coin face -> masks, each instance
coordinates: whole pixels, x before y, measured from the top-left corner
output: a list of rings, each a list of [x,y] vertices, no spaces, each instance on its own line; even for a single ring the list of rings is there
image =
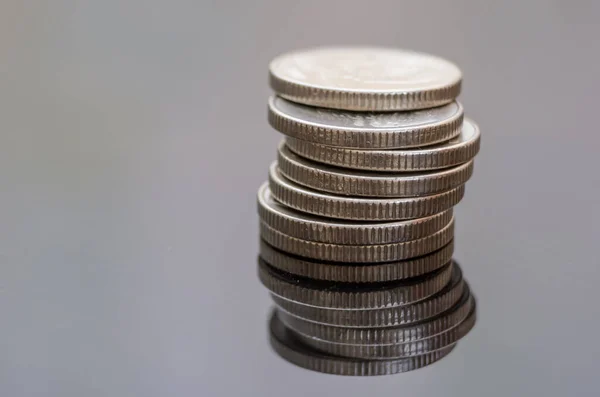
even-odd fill
[[[476,124],[470,119],[465,119],[463,124],[461,133],[457,136],[447,142],[434,145],[426,149],[442,149],[451,148],[463,145],[470,142],[477,140],[480,134],[479,130]]]
[[[340,109],[361,110],[402,110],[432,107],[449,102],[459,94],[462,75],[458,67],[449,61],[427,54],[398,49],[369,47],[324,47],[315,49],[287,53],[276,58],[270,63],[271,84],[277,92],[297,102]],[[389,102],[383,95],[401,96],[410,100]],[[326,96],[328,92],[342,93],[342,97]],[[355,96],[354,100],[343,94],[350,94]],[[308,91],[312,91],[314,95],[308,95]],[[371,99],[364,102],[360,99]]]
[[[417,110],[409,112],[355,112],[318,108],[294,103],[280,97],[271,97],[269,104],[273,111],[279,112],[286,117],[299,120],[307,124],[311,124],[327,128],[346,129],[353,129],[369,131],[375,130],[377,131],[407,129],[435,124],[443,124],[461,116],[463,112],[462,107],[455,101],[443,106],[429,109]]]
[[[271,72],[278,77],[295,83],[325,88],[341,89],[351,91],[373,91],[386,92],[409,91],[420,91],[442,87],[455,83],[461,79],[461,71],[453,64],[440,58],[426,54],[396,49],[359,47],[355,48],[321,48],[308,51],[300,51],[286,54],[274,59],[270,66]]]

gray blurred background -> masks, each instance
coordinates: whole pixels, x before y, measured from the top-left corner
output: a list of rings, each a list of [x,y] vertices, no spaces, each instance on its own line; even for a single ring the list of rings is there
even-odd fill
[[[590,396],[599,394],[600,259],[597,253],[600,236],[599,116],[600,8],[598,1],[249,1],[245,2],[163,1],[30,1],[2,0],[0,12],[0,396],[38,396],[408,396]],[[331,44],[371,44],[409,48],[448,57],[465,72],[462,100],[468,115],[481,125],[483,146],[464,200],[457,209],[457,256],[479,300],[479,324],[449,357],[430,367],[402,375],[366,379],[329,376],[302,370],[278,358],[268,346],[266,322],[270,300],[256,278],[257,228],[255,193],[274,157],[280,137],[266,123],[267,65],[272,56],[291,49]]]

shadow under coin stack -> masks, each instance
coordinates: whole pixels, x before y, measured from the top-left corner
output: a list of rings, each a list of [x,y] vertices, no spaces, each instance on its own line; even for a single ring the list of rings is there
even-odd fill
[[[462,78],[460,70],[450,62],[425,54],[381,48],[325,48],[284,54],[270,63],[270,83],[277,95],[269,98],[269,123],[286,137],[278,149],[278,159],[269,169],[269,180],[258,191],[261,242],[258,263],[259,279],[270,292],[276,305],[269,323],[272,347],[286,360],[312,370],[343,375],[379,375],[403,372],[426,366],[448,355],[474,325],[476,316],[475,301],[457,263],[452,260],[454,245],[454,219],[452,209],[463,197],[464,186],[473,171],[473,160],[479,149],[478,125],[463,117],[463,108],[457,101]]]

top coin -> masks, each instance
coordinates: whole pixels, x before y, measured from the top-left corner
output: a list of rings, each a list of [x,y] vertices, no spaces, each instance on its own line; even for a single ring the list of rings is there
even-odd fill
[[[360,111],[390,111],[422,109],[439,106],[453,101],[460,94],[462,75],[460,69],[452,63],[436,56],[398,49],[362,47],[326,47],[287,53],[274,58],[269,67],[271,87],[281,96],[292,101],[309,105],[336,109]]]

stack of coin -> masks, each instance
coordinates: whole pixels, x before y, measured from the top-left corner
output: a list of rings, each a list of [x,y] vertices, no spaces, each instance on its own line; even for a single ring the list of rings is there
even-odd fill
[[[452,260],[454,245],[453,207],[463,198],[465,184],[473,172],[473,160],[479,149],[479,129],[474,122],[463,117],[463,108],[457,100],[463,75],[453,63],[427,54],[384,48],[324,48],[283,54],[270,63],[270,84],[276,94],[268,100],[268,118],[271,126],[286,136],[278,148],[277,161],[270,166],[269,179],[258,191],[261,242],[258,269],[260,279],[276,303],[269,324],[272,347],[283,357],[296,365],[321,372],[348,375],[379,375],[403,372],[429,365],[450,353],[475,324],[475,300],[457,263]]]

